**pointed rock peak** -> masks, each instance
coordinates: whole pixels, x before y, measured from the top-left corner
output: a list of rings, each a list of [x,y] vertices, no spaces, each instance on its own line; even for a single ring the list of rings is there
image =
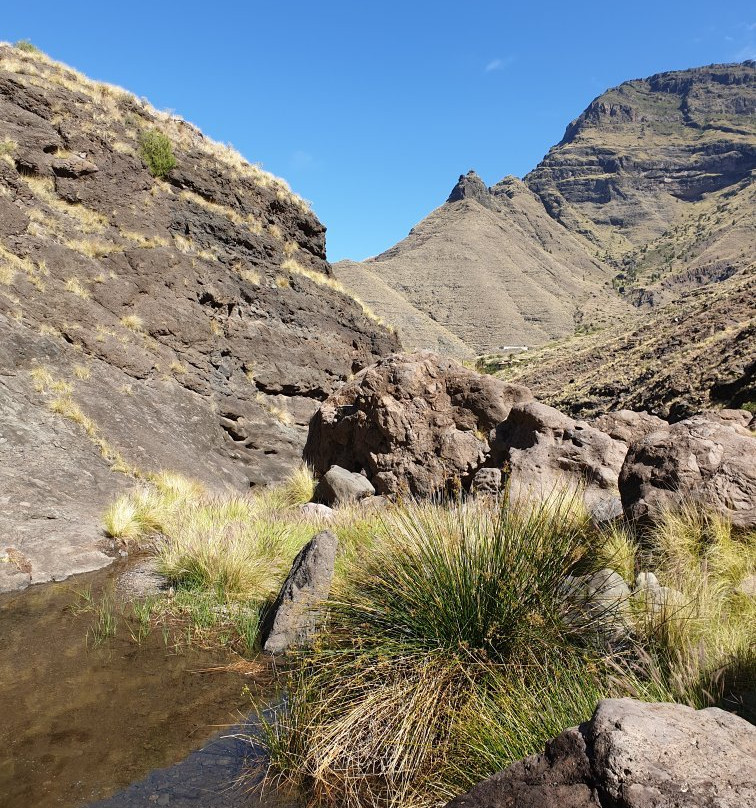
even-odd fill
[[[483,181],[475,171],[471,170],[465,175],[461,175],[457,183],[451,192],[447,200],[448,204],[465,199],[473,199],[487,207],[492,207],[492,200],[488,189]]]
[[[519,194],[525,193],[532,194],[524,182],[520,179],[512,175],[508,175],[490,188],[490,193],[496,198],[506,197],[510,199]]]

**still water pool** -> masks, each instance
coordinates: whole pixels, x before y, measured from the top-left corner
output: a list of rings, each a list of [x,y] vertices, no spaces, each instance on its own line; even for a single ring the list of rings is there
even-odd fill
[[[210,652],[193,646],[177,648],[158,628],[137,642],[123,616],[115,586],[122,569],[113,568],[62,582],[33,588],[21,593],[0,596],[0,807],[5,808],[78,808],[89,805],[112,808],[159,805],[184,806],[265,806],[293,805],[277,795],[268,793],[261,799],[248,793],[249,783],[233,785],[259,750],[234,735],[245,732],[241,723],[252,707],[251,698],[263,701],[272,699],[270,672],[261,664],[253,675],[222,669],[234,660],[221,651]],[[99,618],[94,606],[104,597],[113,598],[116,635],[99,642],[95,627]]]

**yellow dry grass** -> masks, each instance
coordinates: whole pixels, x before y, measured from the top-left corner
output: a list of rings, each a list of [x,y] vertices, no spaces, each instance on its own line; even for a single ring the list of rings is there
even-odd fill
[[[83,299],[91,299],[91,293],[87,288],[83,286],[79,279],[75,277],[66,279],[65,286],[66,291],[70,292]]]
[[[57,195],[53,179],[49,177],[27,176],[23,179],[34,195],[57,213],[69,218],[74,226],[83,233],[103,233],[109,223],[107,217],[79,203],[74,204],[66,202]]]
[[[291,273],[305,277],[319,285],[336,291],[352,300],[361,308],[364,315],[369,319],[387,328],[391,331],[391,327],[386,325],[382,319],[373,312],[371,308],[334,278],[317,271],[305,267],[293,258],[287,258],[281,264],[281,268]]]
[[[129,314],[120,318],[121,325],[132,331],[138,332],[143,330],[144,326],[144,321],[138,314]]]

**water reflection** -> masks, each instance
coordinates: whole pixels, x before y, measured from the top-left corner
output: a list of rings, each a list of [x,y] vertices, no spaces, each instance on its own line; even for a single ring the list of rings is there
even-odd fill
[[[74,592],[90,592],[94,602],[113,589],[114,569],[0,597],[0,802],[4,808],[73,808],[102,799],[146,776],[150,771],[175,764],[217,734],[222,727],[233,726],[250,708],[249,694],[242,693],[245,687],[260,692],[254,681],[238,672],[207,672],[230,661],[224,654],[192,648],[177,654],[160,631],[152,631],[138,646],[125,628],[93,648],[91,629],[96,616],[90,610],[72,614],[71,604],[83,599]],[[156,783],[148,796],[135,803],[126,801],[129,790],[103,805],[180,804],[178,791],[167,791],[157,783],[184,779],[185,795],[205,790],[202,799],[193,796],[194,804],[210,805],[208,793],[238,776],[248,751],[238,740],[214,740],[198,757],[190,756],[193,775],[156,772],[145,781]],[[205,786],[201,786],[201,772],[209,774]]]

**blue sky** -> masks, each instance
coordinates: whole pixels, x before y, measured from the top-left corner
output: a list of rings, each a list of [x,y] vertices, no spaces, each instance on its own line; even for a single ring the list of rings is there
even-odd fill
[[[95,78],[118,84],[194,122],[213,138],[234,144],[248,159],[287,179],[296,191],[312,202],[315,212],[328,228],[328,258],[363,258],[388,248],[447,196],[458,175],[474,167],[489,185],[507,174],[524,175],[560,139],[568,122],[607,87],[660,71],[756,57],[756,12],[752,0],[600,2],[491,2],[487,0],[348,2],[186,2],[132,0],[125,2],[27,2],[4,3],[0,39],[29,39],[44,51]]]

